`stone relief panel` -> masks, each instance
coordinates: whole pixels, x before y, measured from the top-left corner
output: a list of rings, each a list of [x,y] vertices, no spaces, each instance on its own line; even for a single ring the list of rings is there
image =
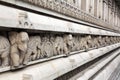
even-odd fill
[[[0,33],[0,67],[4,68],[5,67],[10,66],[12,70],[13,69],[21,68],[22,67],[27,66],[28,63],[34,61],[49,58],[61,55],[66,56],[68,56],[72,53],[70,52],[82,51],[80,50],[88,51],[88,50],[102,47],[117,43],[119,43],[120,41],[120,37],[108,36],[91,35],[87,35],[62,33],[52,33],[44,32],[31,34],[24,31],[19,32],[15,31],[9,31],[11,32],[6,32],[5,35],[4,35]]]

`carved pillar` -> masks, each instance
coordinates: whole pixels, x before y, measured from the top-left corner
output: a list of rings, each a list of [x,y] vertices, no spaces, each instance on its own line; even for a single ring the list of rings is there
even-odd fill
[[[116,18],[115,13],[115,2],[113,1],[114,2],[113,5],[113,25],[115,25],[115,16]]]
[[[106,16],[105,14],[106,18],[106,21],[109,22],[109,9],[108,4],[108,0],[106,0]]]
[[[117,27],[117,6],[115,12],[116,12],[115,15],[116,16],[115,19],[115,24]]]
[[[86,12],[89,13],[90,5],[90,0],[86,0]]]
[[[117,10],[115,10],[115,26],[117,26]]]
[[[81,0],[81,9],[85,11],[86,11],[86,0]]]
[[[94,7],[95,9],[94,4],[96,3],[93,3],[97,0],[91,0],[91,8],[92,6],[91,10],[91,14],[94,15]]]
[[[102,0],[98,0],[98,8],[97,17],[101,19],[102,19],[102,13],[103,15],[102,10],[102,2],[103,4]]]
[[[105,0],[103,0],[103,20],[106,21],[107,21],[107,15],[108,17],[107,13],[108,14],[107,1]]]
[[[77,6],[80,10],[81,8],[81,4],[82,6],[81,1],[82,0],[77,0]]]
[[[78,9],[79,8],[80,2],[80,0],[74,0],[75,5]]]
[[[103,19],[103,0],[100,0],[100,11],[101,19]]]
[[[103,10],[102,15],[103,20],[105,21],[105,13],[104,15],[105,11],[105,7],[104,9],[105,5],[105,4],[104,0],[103,0],[102,5],[103,3],[102,10]]]
[[[94,16],[97,17],[97,12],[99,8],[97,6],[98,4],[98,0],[94,0]]]
[[[94,14],[94,0],[87,0],[86,5],[86,9],[87,13]]]
[[[117,15],[118,21],[118,25],[119,27],[119,23],[120,19],[119,20],[120,16],[119,13],[120,15],[119,9],[118,7],[118,17]]]
[[[109,23],[113,22],[111,21],[112,19],[112,1],[110,0],[108,2],[109,14]]]

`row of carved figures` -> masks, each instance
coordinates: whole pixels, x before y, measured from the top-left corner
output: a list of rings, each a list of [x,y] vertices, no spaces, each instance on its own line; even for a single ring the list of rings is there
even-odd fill
[[[46,58],[54,56],[63,54],[67,56],[68,56],[70,52],[72,52],[82,50],[86,50],[86,51],[90,49],[91,48],[97,48],[113,44],[120,42],[120,37],[104,36],[89,35],[71,34],[59,34],[47,33],[31,34],[33,35],[26,33],[28,32],[18,32],[12,31],[10,32],[6,32],[7,36],[1,35],[0,36],[0,55],[1,67],[7,66],[11,66],[15,68],[19,67],[20,65],[24,65],[28,64],[28,62],[44,58]]]

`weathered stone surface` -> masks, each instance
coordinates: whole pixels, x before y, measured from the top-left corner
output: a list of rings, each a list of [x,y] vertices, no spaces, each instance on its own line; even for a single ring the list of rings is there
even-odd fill
[[[9,65],[9,58],[10,48],[10,44],[7,38],[8,37],[2,36],[0,34],[0,54],[1,66],[4,67]]]
[[[11,66],[16,67],[18,67],[24,63],[24,59],[27,51],[28,45],[27,47],[29,38],[27,33],[25,32],[19,32],[21,33],[15,32],[9,32],[9,37],[11,45],[10,55],[11,59]]]
[[[23,32],[11,31],[12,32],[8,32],[8,38],[6,32],[3,36],[3,34],[1,34],[0,39],[0,55],[1,63],[0,67],[9,66],[11,66],[12,69],[15,69],[23,67],[28,64],[28,63],[33,61],[45,59],[50,58],[52,58],[56,56],[63,56],[63,55],[67,56],[73,52],[83,50],[87,51],[91,49],[92,48],[97,48],[101,47],[106,46],[120,42],[120,38],[119,37],[107,36],[89,35],[69,34],[65,33],[64,34],[58,33],[42,33],[30,34],[29,33],[22,31]],[[29,35],[28,37],[28,33]]]

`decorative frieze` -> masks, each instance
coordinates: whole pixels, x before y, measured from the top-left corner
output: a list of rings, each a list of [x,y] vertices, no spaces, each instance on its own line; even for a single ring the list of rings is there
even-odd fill
[[[49,33],[45,32],[39,33],[32,33],[32,35],[28,33],[23,31],[19,32],[15,31],[11,31],[9,32],[5,32],[4,34],[8,35],[8,37],[3,35],[0,36],[0,53],[1,65],[0,63],[1,68],[8,67],[6,66],[11,66],[11,69],[16,69],[22,67],[23,67],[29,63],[30,62],[38,60],[52,57],[62,55],[67,57],[68,56],[72,53],[71,52],[81,51],[82,50],[87,51],[91,49],[98,48],[105,46],[111,45],[120,42],[120,37],[105,36],[89,35],[74,34],[60,33]]]
[[[94,13],[92,15],[87,13],[86,12],[81,10],[81,9],[76,7],[74,4],[74,2],[76,2],[72,0],[69,2],[70,1],[58,0],[22,0],[24,1],[32,4],[38,6],[48,9],[58,12],[65,15],[73,17],[77,19],[78,19],[91,23],[98,25],[103,27],[112,29],[116,30],[118,30],[114,28],[116,27],[112,27],[114,26],[110,24],[112,23],[107,23],[97,18],[93,15]],[[102,11],[100,13],[100,17],[102,17],[102,13],[103,15]],[[101,9],[100,10],[102,10],[102,3],[101,1],[100,6],[101,4]],[[82,5],[85,7],[87,5]],[[72,1],[73,3],[73,4],[71,3]],[[106,2],[105,0],[104,2]],[[86,2],[84,3],[86,4]],[[93,9],[92,11],[94,11]]]

